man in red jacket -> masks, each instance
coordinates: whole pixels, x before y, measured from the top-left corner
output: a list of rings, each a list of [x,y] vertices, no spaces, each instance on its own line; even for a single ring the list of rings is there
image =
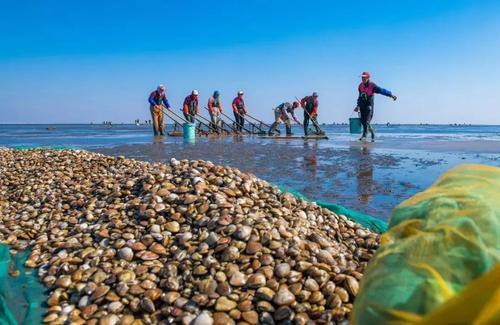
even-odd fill
[[[314,127],[317,135],[322,133],[318,125],[317,119],[319,103],[318,102],[318,94],[315,92],[313,92],[312,96],[307,96],[301,99],[301,106],[304,110],[304,120],[303,124],[304,128],[304,135],[308,137],[308,131],[309,121],[311,120]]]
[[[198,114],[199,110],[198,101],[198,92],[197,90],[193,90],[191,94],[185,98],[183,105],[183,113],[186,120],[190,123],[194,123],[194,116]]]
[[[239,91],[237,97],[233,100],[232,105],[234,115],[236,123],[236,128],[240,133],[243,129],[245,120],[243,116],[247,113],[245,104],[243,99],[243,95],[244,95],[243,91]]]
[[[359,112],[363,129],[362,137],[358,140],[362,141],[365,140],[367,135],[367,131],[370,131],[371,135],[371,141],[374,142],[375,138],[375,134],[373,129],[371,125],[371,121],[373,116],[374,108],[374,94],[380,94],[392,98],[394,101],[398,98],[390,91],[385,89],[378,86],[374,83],[370,81],[370,72],[363,72],[361,76],[362,80],[358,87],[358,92],[359,94],[355,111]]]

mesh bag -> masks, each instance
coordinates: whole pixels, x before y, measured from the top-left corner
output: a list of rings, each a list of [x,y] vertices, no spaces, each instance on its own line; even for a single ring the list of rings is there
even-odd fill
[[[389,231],[382,236],[382,244],[371,261],[362,281],[361,288],[355,302],[351,322],[355,324],[419,323],[426,324],[471,323],[493,323],[500,320],[500,277],[498,265],[500,258],[500,169],[481,165],[461,165],[447,172],[429,189],[404,202],[395,209],[389,223]]]

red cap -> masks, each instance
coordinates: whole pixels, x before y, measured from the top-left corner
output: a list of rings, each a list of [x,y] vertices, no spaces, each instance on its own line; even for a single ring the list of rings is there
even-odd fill
[[[370,78],[370,73],[366,71],[364,71],[361,76],[362,77]]]

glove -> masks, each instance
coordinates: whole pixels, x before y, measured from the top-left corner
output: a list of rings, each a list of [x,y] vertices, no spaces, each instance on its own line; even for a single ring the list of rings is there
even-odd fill
[[[398,100],[397,99],[397,96],[393,95],[391,96],[394,101]]]
[[[355,107],[354,112],[359,112],[359,107],[357,107],[359,106]]]

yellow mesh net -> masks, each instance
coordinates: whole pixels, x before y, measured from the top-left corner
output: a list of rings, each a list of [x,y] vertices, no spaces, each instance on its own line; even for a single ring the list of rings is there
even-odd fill
[[[497,265],[500,260],[500,168],[478,165],[461,165],[444,174],[432,187],[404,202],[395,209],[389,223],[389,231],[382,236],[382,244],[368,267],[355,303],[351,322],[355,324],[387,324],[412,323],[416,324],[487,323],[500,321],[500,270]]]

